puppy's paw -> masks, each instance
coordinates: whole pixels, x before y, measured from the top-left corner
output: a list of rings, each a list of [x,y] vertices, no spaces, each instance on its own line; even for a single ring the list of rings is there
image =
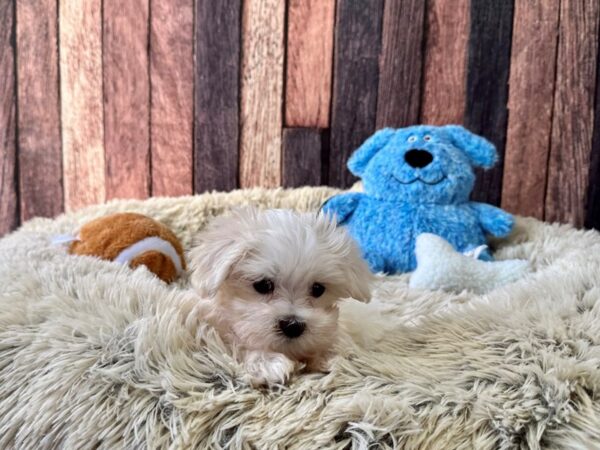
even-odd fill
[[[279,353],[252,351],[245,355],[244,365],[249,377],[250,382],[254,387],[263,386],[270,386],[287,383],[296,368],[296,363],[288,358],[284,355]]]

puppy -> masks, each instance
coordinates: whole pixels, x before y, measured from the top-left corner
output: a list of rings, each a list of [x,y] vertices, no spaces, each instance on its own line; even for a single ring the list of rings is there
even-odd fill
[[[195,247],[190,251],[191,283],[201,298],[197,307],[201,320],[205,320],[215,328],[226,342],[232,345],[240,356],[253,385],[270,385],[286,382],[295,370],[305,366],[309,371],[325,371],[336,340],[339,300],[350,297],[363,302],[370,301],[370,286],[373,276],[354,242],[345,231],[323,214],[302,214],[287,210],[271,210],[241,209],[233,212],[231,216],[218,217],[196,237]]]

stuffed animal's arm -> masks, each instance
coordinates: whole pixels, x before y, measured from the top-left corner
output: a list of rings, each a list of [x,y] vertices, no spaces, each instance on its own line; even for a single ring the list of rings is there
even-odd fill
[[[351,192],[337,195],[327,200],[322,207],[322,211],[335,217],[338,223],[341,224],[348,220],[356,208],[360,200],[365,195],[362,193]]]
[[[504,237],[511,233],[514,223],[514,217],[501,209],[488,204],[474,202],[470,202],[469,206],[477,213],[481,225],[484,231],[487,233],[497,237]]]

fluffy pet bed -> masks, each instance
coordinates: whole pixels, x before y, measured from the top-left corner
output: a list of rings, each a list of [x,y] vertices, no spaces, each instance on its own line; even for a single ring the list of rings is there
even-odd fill
[[[482,296],[407,290],[407,276],[381,278],[371,305],[348,303],[342,309],[342,338],[331,374],[297,375],[288,387],[273,391],[252,389],[244,382],[242,369],[211,329],[186,320],[194,300],[184,279],[172,286],[165,285],[142,267],[135,271],[93,258],[69,256],[49,243],[51,235],[73,231],[79,224],[113,211],[135,211],[148,214],[172,227],[186,246],[209,219],[233,205],[246,203],[314,211],[334,190],[326,188],[307,188],[289,191],[256,190],[173,199],[156,198],[145,201],[119,201],[50,220],[37,219],[0,241],[0,448],[281,448],[300,449],[323,448],[489,449],[504,448],[592,448],[600,446],[600,234],[520,219],[513,237],[498,249],[499,258],[528,258],[535,272],[523,279]]]

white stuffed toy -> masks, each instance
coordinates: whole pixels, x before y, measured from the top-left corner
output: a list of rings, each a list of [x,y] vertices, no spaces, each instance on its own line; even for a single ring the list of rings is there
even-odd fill
[[[478,294],[483,294],[495,288],[517,280],[529,272],[529,263],[523,260],[484,261],[477,259],[479,252],[485,250],[485,246],[480,247],[466,254],[459,253],[444,239],[436,235],[428,233],[424,233],[417,236],[415,250],[417,266],[410,278],[409,287],[430,290],[440,289],[453,292],[468,290]]]

